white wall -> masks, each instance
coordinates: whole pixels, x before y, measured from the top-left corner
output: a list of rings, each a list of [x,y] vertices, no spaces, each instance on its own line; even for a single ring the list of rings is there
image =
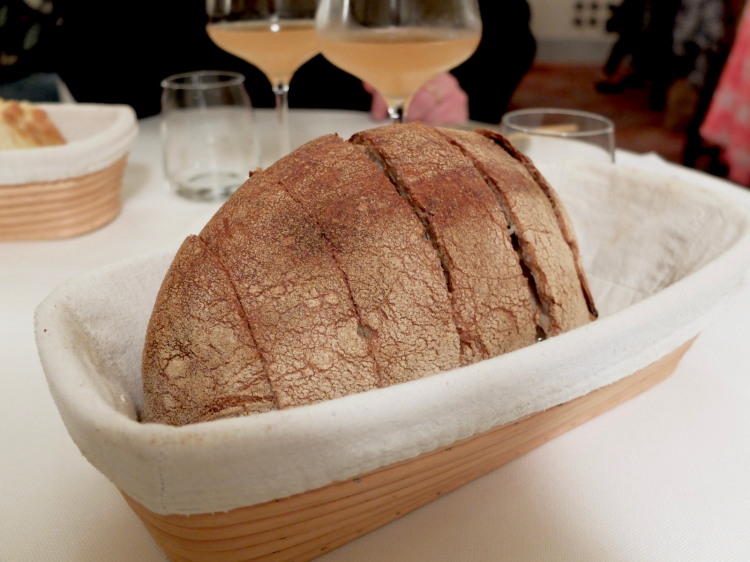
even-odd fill
[[[537,62],[565,61],[576,62],[601,63],[605,61],[611,46],[618,36],[606,32],[605,25],[611,14],[608,5],[612,3],[618,4],[621,0],[528,0],[531,10],[531,29],[538,43]],[[581,24],[576,26],[575,19],[580,19]],[[596,21],[592,26],[591,20]]]
[[[531,26],[533,32],[537,38],[574,38],[601,39],[606,37],[605,24],[611,13],[607,6],[612,1],[600,0],[528,0],[532,14]],[[575,18],[580,18],[583,22],[581,26],[576,26],[574,22]],[[596,19],[596,24],[591,26],[590,19]],[[577,9],[576,4],[583,4],[583,9]],[[597,9],[593,9],[592,5],[598,5]]]

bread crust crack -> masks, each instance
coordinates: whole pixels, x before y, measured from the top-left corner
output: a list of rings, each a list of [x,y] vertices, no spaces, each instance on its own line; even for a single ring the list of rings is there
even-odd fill
[[[406,204],[393,192],[390,184],[372,162],[357,148],[332,134],[311,142],[299,149],[282,165],[275,166],[273,173],[289,195],[303,207],[331,245],[335,260],[346,282],[358,319],[358,332],[372,350],[382,386],[408,381],[459,366],[459,342],[451,317],[450,298],[442,282],[441,271],[417,221]]]
[[[159,292],[149,324],[143,356],[144,401],[141,417],[143,421],[179,425],[268,411],[278,407],[264,366],[243,311],[228,275],[219,262],[196,236],[189,236],[179,250]]]
[[[537,322],[547,336],[554,336],[587,323],[591,320],[587,302],[577,271],[573,251],[560,230],[555,212],[548,195],[542,190],[522,163],[487,137],[470,132],[445,129],[438,129],[452,144],[459,148],[473,164],[494,195],[512,231],[520,261],[529,273],[528,284],[533,300],[537,300]]]
[[[533,180],[542,191],[549,201],[554,212],[558,226],[573,255],[575,268],[584,296],[591,320],[598,318],[598,312],[583,267],[577,240],[572,222],[559,197],[555,191],[537,169],[528,157],[523,154],[504,137],[498,133],[484,129],[475,132],[492,140],[525,168]]]
[[[357,333],[358,321],[350,295],[329,244],[299,204],[288,195],[276,177],[277,169],[290,160],[288,156],[267,170],[254,174],[227,202],[202,231],[200,236],[225,265],[236,288],[259,348],[266,362],[269,378],[280,408],[309,404],[379,387],[379,379],[368,342]]]
[[[509,236],[505,219],[488,187],[465,156],[435,129],[418,124],[411,124],[378,128],[355,135],[350,141],[366,147],[368,153],[380,166],[423,223],[442,265],[453,303],[455,323],[461,340],[462,352],[461,362],[465,365],[520,348],[535,341],[535,324],[527,286]]]

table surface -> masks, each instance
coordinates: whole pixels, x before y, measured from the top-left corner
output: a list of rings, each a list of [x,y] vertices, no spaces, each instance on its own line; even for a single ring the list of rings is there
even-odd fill
[[[323,562],[379,561],[460,562],[499,561],[750,561],[750,395],[750,291],[745,290],[720,320],[703,332],[671,377],[642,395],[423,508],[319,559]],[[129,159],[123,186],[123,212],[117,220],[98,231],[70,240],[0,244],[0,561],[162,562],[166,559],[112,484],[86,461],[68,435],[50,396],[34,343],[33,311],[46,295],[68,278],[152,249],[181,242],[187,234],[198,232],[220,205],[189,202],[168,193],[161,168],[158,120],[142,120],[140,133]],[[296,110],[290,120],[298,143],[330,131],[345,137],[373,125],[365,113]],[[656,156],[617,152],[618,163],[676,177],[722,192],[740,202],[750,200],[748,195],[722,181],[665,162]],[[264,136],[273,134],[273,115],[257,110],[257,123]]]

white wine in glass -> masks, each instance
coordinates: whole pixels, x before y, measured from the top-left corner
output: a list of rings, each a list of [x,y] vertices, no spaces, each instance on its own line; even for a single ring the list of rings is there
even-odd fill
[[[481,38],[481,21],[476,0],[322,0],[316,16],[316,28],[320,41],[321,52],[333,64],[374,86],[386,101],[392,121],[402,121],[411,98],[421,86],[436,76],[461,64],[475,52]]]
[[[299,67],[320,52],[319,43],[314,26],[315,0],[222,0],[207,0],[206,6],[210,19],[206,32],[217,46],[255,66],[263,72],[271,83],[276,99],[279,135],[279,158],[290,152],[288,116],[288,89],[293,75]]]

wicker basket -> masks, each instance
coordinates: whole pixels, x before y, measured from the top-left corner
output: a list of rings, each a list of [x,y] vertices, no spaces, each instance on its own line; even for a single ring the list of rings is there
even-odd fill
[[[121,207],[120,193],[126,160],[126,155],[103,170],[82,176],[58,181],[0,186],[0,241],[31,240],[51,239],[76,236],[96,229],[110,222],[119,214]]]
[[[76,236],[96,229],[110,222],[119,214],[121,207],[120,193],[128,150],[137,132],[134,115],[131,109],[125,106],[75,105],[50,105],[42,105],[68,141],[66,145],[0,152],[0,241],[39,240]]]
[[[694,340],[690,340],[658,361],[630,376],[561,405],[457,442],[451,446],[427,453],[410,460],[394,464],[355,478],[286,498],[227,512],[185,516],[156,514],[123,493],[128,503],[172,562],[307,562],[375,530],[488,473],[639,394],[669,376]]]

